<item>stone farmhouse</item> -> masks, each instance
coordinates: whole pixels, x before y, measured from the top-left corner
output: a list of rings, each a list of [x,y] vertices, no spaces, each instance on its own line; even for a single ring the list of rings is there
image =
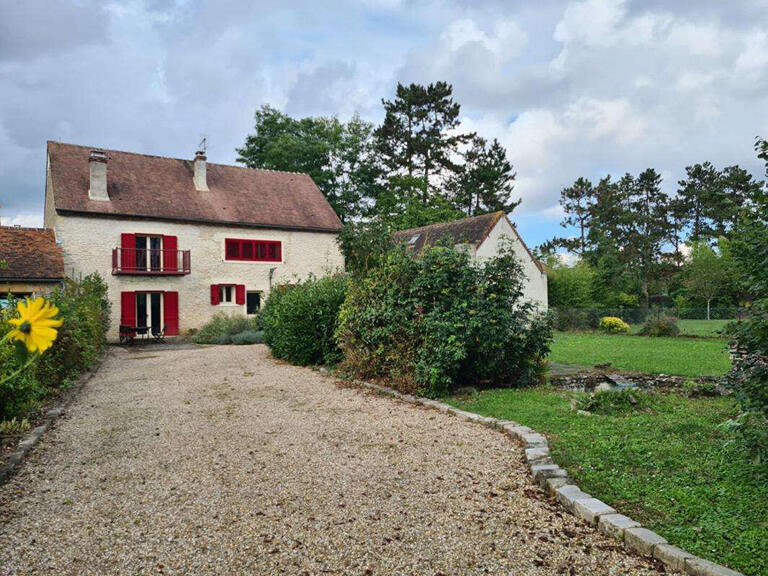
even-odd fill
[[[524,297],[536,303],[541,311],[548,308],[547,277],[544,267],[532,254],[504,212],[500,211],[494,213],[400,231],[395,234],[396,240],[403,242],[417,252],[421,251],[424,247],[446,241],[458,249],[468,250],[473,258],[477,260],[488,259],[497,256],[501,240],[506,238],[511,241],[517,258],[521,261],[526,279],[523,288]]]
[[[4,303],[8,295],[18,298],[33,297],[46,294],[63,281],[65,276],[62,253],[51,230],[10,226],[12,227],[0,226],[0,306]]]
[[[77,276],[97,272],[105,278],[113,311],[109,340],[117,340],[122,332],[132,335],[162,332],[172,336],[203,325],[217,313],[255,315],[272,287],[342,269],[345,263],[335,240],[342,223],[310,177],[304,174],[271,171],[209,163],[201,151],[192,161],[48,142],[44,222],[62,249],[66,273]]]

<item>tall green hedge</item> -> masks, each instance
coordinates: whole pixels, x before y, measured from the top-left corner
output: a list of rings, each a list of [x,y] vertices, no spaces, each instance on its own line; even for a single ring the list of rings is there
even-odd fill
[[[334,275],[319,279],[313,278],[296,285],[277,287],[271,291],[262,311],[261,316],[265,342],[270,348],[274,356],[298,365],[321,364],[332,364],[338,362],[340,354],[334,335],[337,326],[339,309],[345,297],[346,279],[344,275]]]
[[[418,258],[402,247],[391,251],[380,266],[350,280],[347,297],[341,310],[337,337],[344,356],[344,365],[356,375],[371,378],[383,378],[403,391],[439,395],[466,384],[525,385],[537,381],[551,340],[551,327],[548,318],[537,314],[532,304],[522,299],[523,272],[511,246],[506,245],[498,257],[479,264],[473,263],[467,253],[448,247],[427,248]]]

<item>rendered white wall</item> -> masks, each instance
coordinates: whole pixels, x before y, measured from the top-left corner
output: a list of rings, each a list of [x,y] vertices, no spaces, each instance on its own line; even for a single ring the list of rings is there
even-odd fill
[[[548,309],[547,278],[545,273],[541,272],[520,240],[516,232],[507,219],[502,217],[482,244],[477,247],[475,254],[479,260],[492,258],[497,255],[501,240],[506,237],[512,240],[515,253],[522,264],[526,279],[524,286],[524,297],[537,303],[542,310]]]

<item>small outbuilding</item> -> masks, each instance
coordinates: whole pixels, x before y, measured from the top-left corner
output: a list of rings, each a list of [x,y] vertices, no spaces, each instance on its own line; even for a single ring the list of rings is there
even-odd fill
[[[511,241],[515,252],[523,267],[526,279],[524,286],[524,297],[536,303],[542,311],[548,308],[547,287],[547,277],[544,267],[533,255],[503,210],[493,213],[399,231],[395,235],[396,240],[403,242],[418,253],[426,246],[447,242],[458,249],[467,250],[473,258],[480,261],[494,257],[498,254],[501,241],[506,238]]]
[[[0,304],[7,300],[9,294],[18,298],[35,296],[47,293],[62,282],[65,276],[62,251],[57,245],[53,231],[48,229],[0,226]]]

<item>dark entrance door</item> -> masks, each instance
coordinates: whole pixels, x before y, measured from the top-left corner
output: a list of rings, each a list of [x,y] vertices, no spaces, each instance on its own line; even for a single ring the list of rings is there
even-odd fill
[[[161,293],[150,293],[150,319],[151,333],[156,334],[160,333],[162,329],[161,310]]]
[[[246,297],[246,314],[251,315],[258,314],[260,307],[260,301],[261,293],[254,291],[248,291]]]
[[[146,329],[147,325],[147,293],[136,293],[136,308],[137,328],[142,328]]]
[[[162,329],[162,310],[161,306],[162,298],[162,294],[158,292],[147,293],[145,292],[136,292],[136,310],[137,326],[138,332],[146,334],[148,329],[153,334],[158,334]]]

